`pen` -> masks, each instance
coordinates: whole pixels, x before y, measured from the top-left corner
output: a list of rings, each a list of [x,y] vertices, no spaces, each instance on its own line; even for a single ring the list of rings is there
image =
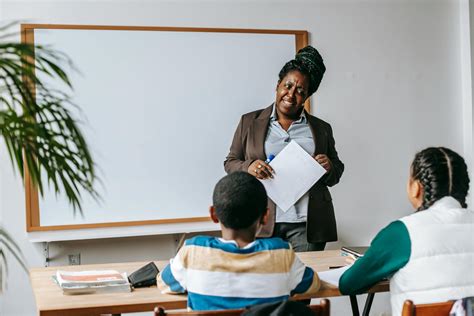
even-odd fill
[[[269,164],[275,157],[275,155],[271,154],[270,154],[265,161],[266,164]],[[273,178],[273,174],[271,174],[275,172],[272,170],[270,174],[270,178]]]
[[[271,162],[275,157],[276,156],[272,154],[271,153],[265,161],[266,164],[267,162],[267,164]]]

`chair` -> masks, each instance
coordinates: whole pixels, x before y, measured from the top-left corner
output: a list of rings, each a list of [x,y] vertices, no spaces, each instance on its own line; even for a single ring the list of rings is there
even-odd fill
[[[419,304],[415,305],[411,300],[405,300],[402,311],[402,316],[448,316],[453,305],[455,301],[451,301],[439,303],[423,304]]]
[[[327,299],[321,299],[320,304],[309,305],[309,307],[314,314],[316,316],[329,316],[330,314],[330,301]]]
[[[246,309],[221,310],[205,311],[165,311],[165,309],[161,307],[156,307],[154,311],[154,316],[239,316]],[[311,310],[315,316],[329,316],[330,310],[330,301],[327,299],[322,299],[319,304],[310,305],[308,306]]]
[[[223,310],[201,311],[166,311],[161,307],[156,307],[154,311],[154,316],[240,316],[244,309]]]

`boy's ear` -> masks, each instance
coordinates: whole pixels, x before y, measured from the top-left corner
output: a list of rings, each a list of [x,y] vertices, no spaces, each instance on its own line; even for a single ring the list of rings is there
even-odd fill
[[[268,221],[269,215],[269,210],[267,207],[266,209],[260,220],[260,224],[262,225],[266,225]]]
[[[210,206],[209,208],[209,212],[211,220],[215,223],[219,223],[219,221],[215,211],[215,207],[214,206]]]

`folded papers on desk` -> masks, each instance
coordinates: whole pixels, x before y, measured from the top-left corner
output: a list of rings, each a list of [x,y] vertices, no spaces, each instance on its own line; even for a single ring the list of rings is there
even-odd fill
[[[115,270],[101,270],[83,271],[75,272],[58,270],[53,278],[61,288],[64,294],[83,294],[100,293],[123,292],[131,292],[131,287],[126,273],[120,273]]]
[[[332,269],[326,271],[322,271],[318,272],[319,279],[334,286],[338,287],[339,285],[339,280],[343,273],[352,266],[352,264],[340,268]]]

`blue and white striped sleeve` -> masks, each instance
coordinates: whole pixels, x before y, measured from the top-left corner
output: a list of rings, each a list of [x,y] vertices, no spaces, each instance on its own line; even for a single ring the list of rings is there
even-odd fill
[[[320,286],[320,281],[317,273],[313,271],[313,269],[304,265],[299,258],[295,254],[293,263],[290,272],[290,277],[291,291],[290,293],[292,296],[297,294],[299,295],[312,294],[318,291]]]
[[[161,271],[157,277],[157,285],[163,294],[181,294],[186,292],[186,270],[183,264],[183,260],[182,256],[184,252],[182,247],[178,253],[175,258],[171,259],[169,264]]]

